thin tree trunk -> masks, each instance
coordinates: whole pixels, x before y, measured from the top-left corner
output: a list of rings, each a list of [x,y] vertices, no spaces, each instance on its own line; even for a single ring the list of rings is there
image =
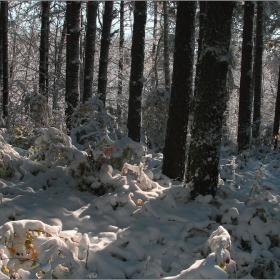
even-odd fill
[[[275,107],[274,122],[273,129],[274,141],[274,147],[275,149],[277,148],[278,136],[279,132],[279,128],[280,110],[280,67],[279,65],[278,82],[278,87],[276,101]]]
[[[252,138],[258,139],[260,135],[261,115],[261,108],[262,86],[262,69],[263,47],[263,2],[258,0],[257,4],[257,8],[256,29],[256,44],[255,48],[254,67],[254,104],[253,117],[252,134]]]
[[[88,2],[87,3],[87,18],[86,41],[85,59],[84,80],[83,102],[84,102],[88,100],[88,99],[92,97],[93,80],[94,66],[95,45],[96,35],[96,22],[98,5],[99,3],[95,1],[90,1]]]
[[[5,119],[9,114],[8,110],[9,100],[9,92],[8,83],[9,79],[8,52],[8,1],[1,1],[1,16],[3,32],[2,45],[3,43],[3,118]]]
[[[79,78],[80,56],[79,58],[80,53],[79,49],[80,33],[80,21],[81,1],[71,1],[71,15],[70,28],[67,42],[69,45],[67,48],[68,51],[67,56],[68,61],[67,65],[66,78],[66,94],[65,99],[67,106],[65,111],[67,118],[66,124],[68,129],[70,130],[72,126],[71,121],[71,116],[78,104],[79,100]],[[68,23],[68,16],[67,21]]]
[[[244,8],[244,21],[243,32],[242,53],[241,68],[240,91],[239,104],[238,133],[237,137],[238,147],[238,152],[242,152],[243,150],[248,149],[250,145],[251,127],[251,123],[252,101],[253,97],[252,86],[252,65],[253,35],[253,30],[254,8],[254,2],[249,1],[245,1]]]
[[[193,73],[195,40],[195,23],[196,7],[197,5],[195,1],[178,1],[175,37],[175,47],[172,83],[169,107],[169,112],[166,133],[163,164],[162,172],[166,175],[173,179],[177,179],[181,181],[184,179],[185,167],[186,140],[187,134],[187,127],[190,107],[190,103],[192,92]]]
[[[187,171],[187,181],[191,191],[190,195],[193,200],[199,194],[204,195],[210,195],[215,196],[217,188],[219,169],[218,171],[222,131],[222,121],[223,115],[226,105],[226,84],[227,72],[229,61],[229,50],[231,35],[232,12],[236,2],[230,1],[208,2],[203,41],[201,51],[201,63],[197,73],[198,77],[197,85],[193,127],[191,133],[192,139],[190,144]]]
[[[119,59],[118,78],[118,87],[117,106],[118,118],[121,118],[122,113],[121,110],[121,98],[123,91],[123,84],[122,82],[123,78],[123,74],[124,54],[124,1],[121,1],[120,4],[120,30],[119,49]]]
[[[169,48],[169,24],[168,5],[168,1],[164,1],[163,3],[164,11],[164,64],[165,82],[165,90],[169,92],[170,90],[170,67]]]
[[[100,52],[99,66],[98,83],[98,92],[100,100],[102,100],[105,107],[106,98],[107,82],[107,81],[109,53],[110,41],[110,33],[113,16],[113,8],[114,2],[112,1],[106,1],[105,4],[105,8],[103,16],[103,19],[102,34]]]
[[[49,21],[50,3],[52,2],[46,1],[42,1],[42,18],[41,33],[40,50],[40,54],[39,75],[39,92],[43,95],[48,99],[47,88],[46,83],[47,85],[47,78],[48,72],[47,74],[48,65],[47,67],[48,62],[49,34]]]
[[[147,16],[147,1],[135,1],[134,15],[133,32],[132,38],[131,57],[131,70],[129,88],[128,121],[127,119],[128,137],[137,142],[140,142],[141,136],[141,112],[142,92],[144,80],[143,73],[144,66],[145,34],[145,28]]]
[[[0,93],[2,93],[3,79],[3,20],[0,19]],[[2,15],[1,2],[0,4],[0,13],[2,19]],[[1,117],[2,119],[2,116]]]
[[[58,48],[57,59],[55,65],[54,85],[53,88],[53,109],[57,109],[58,107],[57,100],[58,102],[57,80],[58,82],[60,79],[61,73],[62,59],[62,55],[65,39],[67,35],[67,23],[66,18],[63,25],[63,27],[59,44]]]

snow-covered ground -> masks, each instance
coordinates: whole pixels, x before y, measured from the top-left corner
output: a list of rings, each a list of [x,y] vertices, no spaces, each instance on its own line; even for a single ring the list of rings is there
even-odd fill
[[[104,161],[98,174],[98,181],[89,176],[93,188],[103,183],[113,187],[99,196],[87,191],[82,192],[77,189],[77,181],[67,167],[58,164],[63,160],[64,165],[81,162],[85,152],[80,152],[66,139],[60,139],[64,154],[55,165],[35,161],[23,157],[26,151],[9,146],[1,136],[2,157],[17,171],[11,180],[0,179],[0,278],[105,278],[165,278],[169,279],[186,278],[280,278],[280,153],[264,147],[254,150],[251,154],[235,157],[230,150],[223,149],[221,156],[221,177],[217,196],[198,197],[195,201],[188,201],[188,190],[176,181],[171,181],[160,173],[162,154],[151,154],[146,160],[147,171],[142,165],[127,165],[121,170],[114,169]]]

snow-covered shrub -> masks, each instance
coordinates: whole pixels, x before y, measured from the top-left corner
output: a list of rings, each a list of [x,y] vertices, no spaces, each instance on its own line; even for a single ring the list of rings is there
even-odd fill
[[[120,139],[116,141],[111,141],[105,140],[105,139],[109,139],[106,136],[103,141],[107,141],[111,143],[116,149],[112,152],[110,157],[107,163],[111,165],[116,169],[122,170],[121,169],[124,163],[130,163],[128,164],[138,163],[141,161],[145,151],[143,145],[137,142],[134,142],[131,138],[127,137],[123,137]]]
[[[34,125],[28,118],[24,123],[16,124],[12,127],[11,128],[7,128],[6,133],[8,134],[7,141],[10,144],[15,147],[18,147],[22,149],[27,150],[34,144],[34,135],[33,131],[34,129]]]
[[[28,279],[41,278],[46,278],[50,279],[57,278],[75,277],[76,273],[80,266],[78,256],[79,249],[75,243],[69,238],[62,239],[60,236],[61,228],[58,226],[51,226],[37,220],[22,220],[18,221],[9,222],[0,227],[0,265],[1,269],[0,276],[1,279],[20,278]]]
[[[50,154],[49,150],[51,146],[51,144],[56,144],[60,143],[64,146],[70,147],[72,146],[70,137],[68,136],[58,129],[57,129],[53,127],[49,128],[39,128],[36,132],[40,135],[36,138],[35,143],[35,148],[34,146],[35,153],[34,155],[30,157],[30,159],[39,161],[44,160],[46,160],[49,154]]]
[[[169,93],[163,89],[159,88],[151,91],[148,95],[142,106],[142,130],[147,138],[148,145],[152,148],[162,150],[164,146],[165,140],[165,135],[168,115],[169,105]]]
[[[198,260],[192,265],[188,269],[184,270],[178,275],[174,277],[166,277],[163,279],[199,279],[203,278],[208,279],[215,279],[236,278],[236,263],[231,258],[229,251],[231,247],[231,238],[227,230],[223,227],[219,225],[218,229],[213,232],[207,241],[205,245],[200,248],[204,248],[204,250],[210,248],[211,252],[207,255],[205,259]]]
[[[73,129],[71,131],[71,135],[73,143],[83,144],[83,145],[90,141],[99,142],[103,136],[109,134],[110,137],[116,138],[114,134],[117,124],[116,126],[115,118],[107,112],[104,108],[103,102],[95,96],[94,97],[85,102],[85,104],[79,104],[77,108],[73,114],[71,118],[72,124]]]
[[[14,176],[15,172],[15,170],[11,168],[10,164],[9,166],[10,159],[2,152],[0,152],[0,178],[6,179],[10,179]]]
[[[137,186],[138,186],[143,190],[149,190],[160,187],[159,186],[158,183],[155,182],[150,178],[148,176],[144,171],[144,166],[142,162],[140,162],[138,166],[134,165],[131,165],[127,163],[124,164],[122,170],[122,174],[125,174],[130,170],[137,175]]]
[[[42,127],[40,126],[48,125],[49,107],[48,109],[47,97],[46,97],[39,93],[37,93],[33,95],[30,95],[30,114],[31,118],[36,124],[36,126]]]

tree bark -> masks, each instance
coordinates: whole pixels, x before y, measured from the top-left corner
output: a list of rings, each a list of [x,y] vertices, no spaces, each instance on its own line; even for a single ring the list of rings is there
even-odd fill
[[[3,38],[2,36],[3,52],[3,118],[5,119],[9,114],[8,110],[9,100],[9,90],[8,86],[9,76],[8,55],[8,1],[1,1],[1,16],[3,32],[2,31]]]
[[[0,20],[0,93],[2,93],[3,77],[3,20]],[[2,15],[1,2],[0,4],[0,13],[2,19]]]
[[[164,11],[164,64],[165,82],[165,90],[169,92],[170,90],[170,67],[169,48],[169,24],[168,5],[168,1],[164,1],[163,3]]]
[[[244,8],[244,17],[243,34],[242,51],[241,68],[240,91],[239,104],[238,127],[238,133],[237,137],[238,147],[238,152],[248,149],[250,145],[251,131],[251,123],[252,101],[253,97],[252,86],[252,65],[253,35],[253,30],[254,8],[254,2],[249,1],[245,1]]]
[[[107,81],[108,63],[109,57],[110,37],[110,33],[113,16],[113,8],[114,2],[112,1],[106,1],[105,4],[105,9],[103,15],[103,19],[102,34],[100,52],[99,66],[98,83],[98,89],[99,99],[103,101],[104,107],[105,105],[106,99]]]
[[[262,69],[263,47],[263,2],[258,0],[257,4],[257,8],[256,29],[256,44],[255,48],[254,67],[254,72],[253,70],[254,78],[254,104],[253,117],[252,134],[252,138],[258,139],[260,135],[261,115],[261,108],[262,86]]]
[[[195,1],[178,1],[175,37],[175,45],[172,83],[169,107],[169,113],[168,117],[164,152],[163,166],[162,173],[173,179],[177,179],[181,181],[184,179],[187,129],[190,106],[190,102],[192,93],[193,72],[195,41],[195,23],[196,7],[197,5]]]
[[[273,127],[274,145],[275,150],[277,148],[278,136],[279,132],[279,128],[280,110],[280,67],[279,65],[278,82],[278,87],[276,101],[275,107],[274,122]]]
[[[39,90],[41,94],[48,98],[47,82],[48,70],[48,60],[49,38],[49,23],[50,1],[42,1],[42,21],[41,28],[40,49],[40,54],[39,75]]]
[[[224,1],[214,2],[209,1],[208,4],[205,24],[204,35],[201,51],[201,59],[200,66],[197,73],[198,78],[197,84],[193,126],[191,131],[192,139],[190,145],[187,169],[187,183],[191,189],[190,196],[193,200],[198,194],[215,196],[217,190],[218,176],[219,172],[218,169],[222,130],[222,119],[226,104],[226,82],[229,59],[229,50],[231,35],[231,29],[232,15],[235,2],[231,1],[223,2]]]
[[[123,86],[122,82],[123,78],[123,74],[124,54],[124,1],[121,1],[120,4],[120,30],[119,49],[119,59],[118,78],[118,86],[117,105],[118,118],[121,118],[122,113],[121,110],[121,106],[120,101],[121,103],[121,98],[123,90]]]
[[[95,42],[96,36],[96,25],[97,11],[98,5],[99,3],[95,1],[91,1],[87,2],[87,18],[86,41],[85,60],[84,79],[84,83],[83,102],[87,101],[88,99],[92,97],[93,80],[94,66]]]
[[[79,75],[80,59],[79,54],[80,54],[79,50],[80,28],[80,19],[81,1],[71,1],[71,17],[70,26],[68,26],[69,30],[67,44],[68,44],[67,51],[67,59],[68,61],[66,67],[67,67],[66,74],[66,94],[65,99],[67,106],[65,112],[67,117],[66,124],[68,129],[71,130],[71,116],[79,101]],[[67,24],[69,19],[67,14]]]
[[[58,48],[57,56],[55,64],[55,73],[53,85],[53,109],[57,109],[58,107],[57,100],[58,102],[57,80],[58,82],[60,79],[61,73],[62,59],[62,55],[65,39],[67,35],[67,22],[65,18],[62,31]]]
[[[140,142],[141,134],[141,112],[142,92],[144,80],[143,73],[144,66],[145,34],[145,28],[147,16],[147,1],[135,1],[134,15],[133,32],[132,38],[131,57],[131,70],[129,86],[129,93],[128,116],[127,124],[128,132],[128,137],[137,142]]]

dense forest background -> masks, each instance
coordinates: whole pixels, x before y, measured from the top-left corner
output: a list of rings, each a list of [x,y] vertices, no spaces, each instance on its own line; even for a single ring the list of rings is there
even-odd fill
[[[222,18],[230,4],[219,2],[217,7],[208,2],[142,1],[66,1],[1,1],[1,96],[1,126],[10,133],[9,143],[27,149],[31,147],[36,128],[53,126],[70,135],[79,145],[96,139],[98,133],[108,133],[114,140],[127,135],[136,142],[140,141],[156,151],[164,153],[163,172],[171,178],[192,182],[199,163],[192,160],[209,147],[208,158],[218,158],[221,139],[237,147],[240,153],[253,145],[270,144],[277,140],[279,121],[279,109],[276,101],[279,70],[279,13],[280,9],[279,2],[236,2],[228,11],[229,22]],[[187,133],[192,135],[192,143],[186,147]],[[211,67],[225,59],[226,65]],[[219,40],[222,33],[229,37],[223,41]],[[185,175],[185,164],[189,157],[188,170]],[[204,146],[196,147],[202,141],[209,142]],[[213,58],[206,55],[212,47]],[[215,123],[206,122],[210,119],[216,119]],[[214,170],[218,164],[213,159]]]

